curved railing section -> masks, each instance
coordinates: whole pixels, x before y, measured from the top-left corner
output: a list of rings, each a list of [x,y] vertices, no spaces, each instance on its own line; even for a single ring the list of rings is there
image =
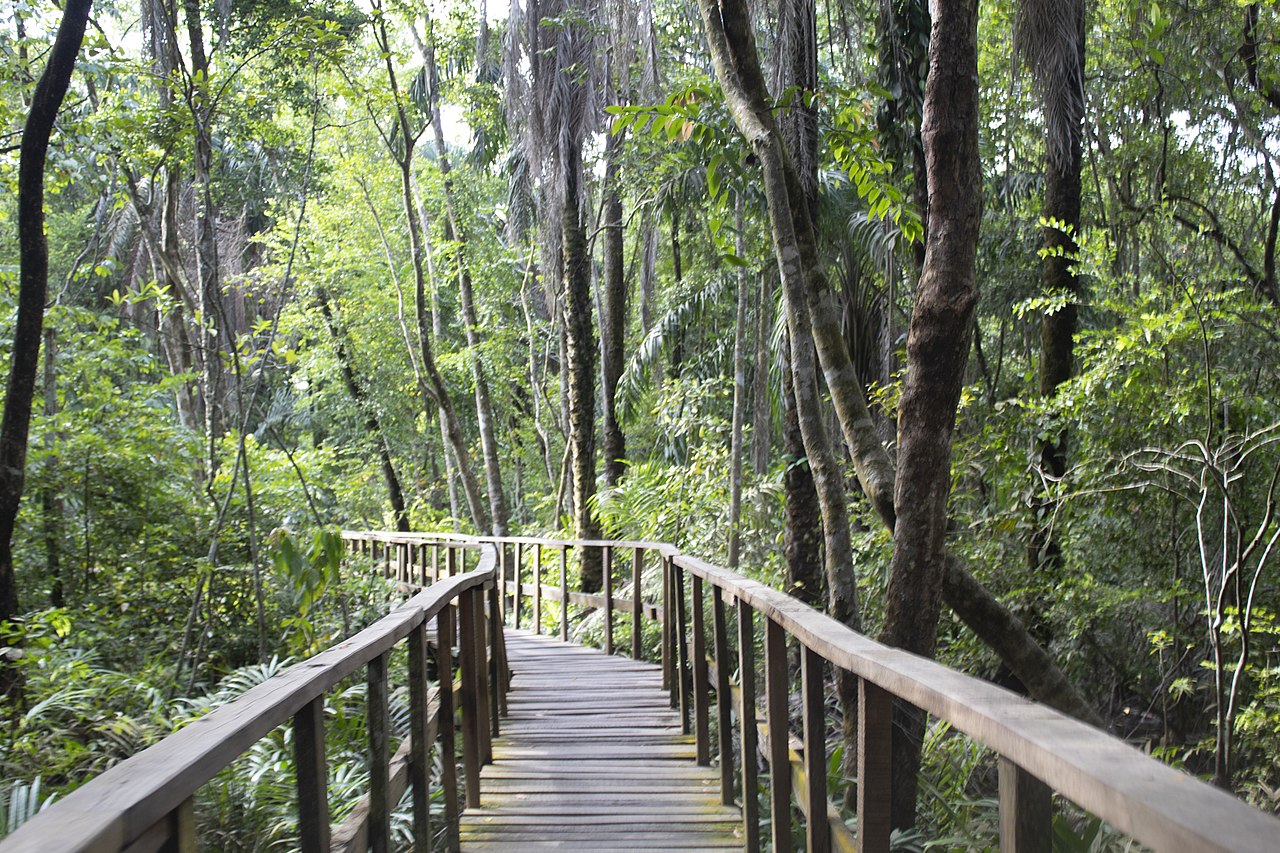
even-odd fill
[[[757,798],[740,794],[758,790],[757,754],[768,764],[774,853],[790,850],[793,804],[804,818],[808,850],[889,850],[890,735],[893,699],[911,703],[998,754],[1001,850],[1052,850],[1052,796],[1054,792],[1152,849],[1166,851],[1273,851],[1280,838],[1280,821],[1187,774],[1159,762],[1106,733],[984,681],[868,639],[788,595],[657,542],[449,536],[497,546],[501,611],[509,624],[570,636],[571,623],[597,611],[602,648],[660,659],[673,707],[679,707],[686,730],[694,732],[700,764],[718,757],[723,801],[741,805],[747,850],[760,850]],[[850,829],[827,798],[824,664],[840,668],[858,678],[857,830]],[[441,576],[441,539],[429,534],[345,533],[347,539],[404,581]],[[576,549],[600,550],[604,570],[601,593],[564,592],[571,584],[569,554]],[[799,651],[802,731],[793,736],[789,720],[793,679],[788,669],[788,645]],[[645,626],[660,636],[656,649],[644,642]],[[630,642],[614,642],[620,627]],[[657,604],[642,601],[646,589]]]
[[[373,625],[319,654],[293,666],[104,773],[41,812],[0,843],[2,853],[68,851],[192,851],[196,850],[195,798],[197,790],[280,725],[292,723],[301,850],[387,850],[390,846],[390,814],[410,785],[413,791],[413,822],[416,849],[431,849],[429,798],[432,743],[439,743],[442,773],[437,783],[444,791],[447,847],[455,847],[460,780],[469,806],[479,802],[481,764],[491,760],[492,738],[498,731],[498,712],[504,704],[505,671],[493,549],[456,541],[436,543],[456,572],[417,592]],[[329,820],[324,731],[324,695],[363,668],[367,682],[370,789],[345,824],[333,829]],[[411,732],[392,757],[388,698],[391,654],[401,644],[407,645]],[[436,672],[459,676],[433,685],[427,676],[432,654]],[[463,780],[456,777],[455,741],[462,745]],[[460,571],[469,561],[475,564],[471,571]]]

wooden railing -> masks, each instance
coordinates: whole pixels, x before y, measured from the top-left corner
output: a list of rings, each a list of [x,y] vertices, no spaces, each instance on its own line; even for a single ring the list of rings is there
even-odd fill
[[[432,743],[439,743],[447,848],[455,848],[459,797],[455,743],[462,743],[463,789],[467,805],[479,804],[480,766],[492,758],[492,738],[499,730],[499,709],[505,705],[505,667],[493,548],[453,541],[436,543],[450,570],[365,630],[272,678],[106,772],[52,805],[0,843],[2,853],[72,851],[195,851],[197,839],[195,799],[198,790],[277,727],[292,721],[301,849],[307,851],[390,850],[390,814],[410,785],[413,795],[413,827],[416,849],[431,850],[429,799]],[[330,826],[324,732],[325,693],[363,668],[367,679],[369,790],[347,821],[334,830]],[[390,756],[389,684],[391,653],[401,642],[407,645],[410,734]],[[443,684],[429,684],[427,659],[432,649]],[[461,738],[455,730],[456,710],[461,712]],[[469,561],[476,564],[471,572],[462,571]]]
[[[1158,762],[1112,736],[996,686],[919,657],[877,644],[784,593],[656,542],[453,537],[497,546],[501,609],[508,623],[570,637],[573,620],[600,611],[603,649],[613,653],[618,624],[630,629],[629,654],[646,655],[643,625],[660,625],[660,644],[647,652],[663,663],[664,682],[704,765],[719,760],[723,802],[740,804],[747,850],[760,850],[757,756],[768,765],[773,852],[790,851],[793,805],[804,819],[807,850],[889,850],[890,734],[895,697],[947,723],[997,754],[1001,850],[1051,851],[1054,792],[1139,842],[1158,851],[1272,851],[1280,848],[1280,821],[1185,773]],[[852,830],[828,799],[824,668],[830,666],[852,673],[858,680],[857,819]],[[438,568],[439,541],[432,535],[386,533],[344,534],[381,560],[385,571],[410,580]],[[604,568],[601,594],[562,591],[570,585],[569,552],[598,549]],[[790,727],[792,679],[788,662],[791,650],[799,655],[801,730],[797,738]],[[661,596],[657,605],[641,601],[646,587]]]
[[[723,802],[741,804],[745,848],[759,851],[758,760],[767,762],[773,851],[790,851],[793,810],[803,816],[807,850],[888,851],[891,709],[895,696],[950,724],[999,755],[1000,848],[1021,851],[1050,850],[1053,791],[1143,844],[1161,851],[1264,851],[1278,848],[1280,821],[1085,724],[928,660],[877,644],[781,592],[658,543],[347,532],[347,543],[411,589],[432,583],[367,630],[268,681],[73,792],[0,843],[0,851],[194,850],[194,796],[200,787],[277,726],[293,719],[302,850],[386,850],[390,809],[410,783],[414,796],[414,827],[419,849],[430,849],[427,746],[439,740],[447,826],[455,828],[459,798],[453,751],[455,710],[461,708],[464,794],[468,806],[479,805],[479,766],[490,758],[507,680],[500,621],[570,637],[573,622],[598,611],[603,648],[661,661],[665,684],[704,765],[718,758]],[[324,693],[363,667],[368,667],[371,791],[349,822],[329,835],[322,725]],[[824,668],[829,664],[858,678],[857,830],[851,828],[828,800]],[[394,760],[388,756],[387,683],[389,654],[408,638],[412,733]],[[435,618],[441,639],[456,637],[461,678],[451,689],[430,688],[426,674],[427,624]],[[571,592],[570,552],[597,549],[605,570],[600,594]],[[795,738],[790,723],[792,650],[799,655],[801,731]],[[452,673],[452,642],[436,643],[438,672]],[[630,642],[615,643],[618,626],[629,629]],[[657,605],[643,601],[646,588],[658,595]]]

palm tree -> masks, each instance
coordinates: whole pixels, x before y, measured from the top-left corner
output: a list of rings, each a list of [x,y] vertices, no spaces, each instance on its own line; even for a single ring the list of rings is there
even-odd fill
[[[1083,76],[1085,57],[1084,0],[1021,0],[1017,8],[1014,45],[1031,69],[1043,103],[1046,148],[1044,214],[1047,224],[1043,230],[1044,249],[1043,284],[1046,293],[1069,295],[1062,307],[1042,317],[1039,394],[1047,400],[1074,370],[1074,336],[1077,325],[1077,300],[1081,283],[1071,267],[1076,248],[1074,234],[1079,225],[1081,208],[1082,119],[1084,107]],[[1031,568],[1054,571],[1060,562],[1060,545],[1048,522],[1057,507],[1049,497],[1040,493],[1033,502],[1037,521],[1028,547]],[[1061,431],[1054,437],[1040,442],[1041,469],[1052,479],[1061,479],[1067,468],[1065,431]]]

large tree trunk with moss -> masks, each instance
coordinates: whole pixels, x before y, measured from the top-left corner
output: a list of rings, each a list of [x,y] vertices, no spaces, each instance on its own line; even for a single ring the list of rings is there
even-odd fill
[[[814,607],[820,607],[823,598],[822,569],[822,518],[812,472],[806,454],[798,416],[791,370],[790,341],[785,337],[781,344],[784,349],[783,384],[780,402],[782,413],[782,433],[785,467],[783,474],[784,511],[784,532],[783,551],[788,593]]]
[[[32,406],[38,370],[48,279],[48,246],[45,230],[44,203],[44,169],[55,120],[69,86],[91,6],[90,0],[68,0],[47,64],[33,94],[21,140],[17,200],[19,251],[19,293],[9,374],[0,425],[0,622],[11,620],[20,613],[12,548],[12,540],[25,481],[27,446]],[[0,696],[8,695],[21,681],[8,660],[0,660]]]
[[[978,149],[977,0],[935,0],[922,134],[927,166],[931,220],[924,265],[908,332],[907,373],[898,415],[898,467],[895,494],[894,546],[881,641],[927,657],[933,657],[942,598],[952,437],[967,357],[973,310],[977,304],[976,259],[982,200]],[[916,780],[925,721],[919,711],[899,706],[894,731],[894,750],[892,822],[895,827],[914,826],[916,810]]]
[[[599,539],[599,526],[591,507],[591,500],[595,493],[595,403],[596,343],[592,321],[589,257],[584,226],[581,219],[579,200],[579,183],[582,165],[580,144],[569,143],[562,167],[564,171],[564,190],[561,213],[561,230],[563,243],[566,345],[568,365],[568,395],[571,483],[575,537],[581,539]],[[581,589],[594,592],[600,589],[602,581],[602,564],[599,550],[591,548],[580,551]]]

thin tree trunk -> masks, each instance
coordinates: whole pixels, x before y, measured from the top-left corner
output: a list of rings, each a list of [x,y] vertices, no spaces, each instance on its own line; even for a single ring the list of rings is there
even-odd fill
[[[395,519],[397,530],[408,532],[410,528],[407,510],[400,481],[394,467],[389,445],[379,419],[357,379],[346,347],[345,338],[337,324],[327,293],[323,288],[317,287],[315,293],[334,347],[344,384],[350,397],[364,416],[366,428],[371,439],[375,444],[384,480]]]
[[[46,559],[46,575],[50,585],[50,602],[53,607],[64,607],[66,586],[61,561],[61,544],[63,524],[64,503],[59,489],[60,479],[57,449],[58,435],[56,421],[59,410],[57,387],[57,333],[55,328],[45,328],[44,333],[44,408],[43,415],[46,420],[45,449],[48,454],[46,480],[41,496]]]
[[[402,150],[393,153],[400,168],[403,206],[406,214],[415,281],[415,304],[422,367],[436,396],[446,428],[449,444],[452,448],[474,527],[479,531],[488,529],[489,525],[478,485],[471,470],[466,442],[445,382],[436,365],[430,332],[426,296],[423,231],[414,200],[412,165],[414,151],[419,135],[411,130],[394,67],[393,54],[386,30],[385,14],[380,2],[375,2],[373,24],[375,38],[383,54],[389,85],[396,104],[396,115]]]
[[[770,274],[762,272],[760,278],[760,297],[758,301],[755,335],[755,353],[752,400],[753,406],[752,457],[753,470],[757,477],[763,476],[768,469],[772,421],[768,389],[770,341],[772,326],[772,299]]]
[[[746,308],[749,297],[749,278],[746,270],[740,267],[737,273],[737,301],[735,323],[733,370],[733,406],[731,424],[730,471],[730,513],[729,522],[728,565],[732,570],[738,568],[741,543],[741,508],[743,484],[744,426],[747,399],[746,370]],[[737,226],[739,235],[737,249],[739,257],[745,254],[743,239],[743,201],[739,198],[737,208]]]
[[[28,436],[39,359],[48,277],[48,252],[44,213],[44,169],[54,122],[68,88],[89,15],[91,0],[67,0],[49,60],[33,94],[21,141],[17,200],[19,248],[19,292],[10,368],[0,425],[0,623],[18,616],[19,604],[11,541],[24,488]],[[7,696],[20,685],[20,675],[7,661],[0,661],[0,696]]]
[[[212,108],[206,96],[210,67],[204,43],[200,4],[195,0],[184,0],[185,19],[191,54],[191,79],[187,94],[189,111],[192,118],[194,139],[193,177],[196,199],[195,207],[196,257],[201,334],[202,393],[205,417],[206,487],[210,489],[218,469],[217,446],[226,429],[226,376],[222,360],[223,342],[230,332],[223,313],[216,227],[217,215],[212,193]]]
[[[624,242],[620,172],[622,135],[609,134],[605,149],[604,210],[604,289],[601,316],[602,360],[602,417],[604,476],[606,485],[615,486],[624,474],[626,449],[625,437],[616,408],[617,387],[624,368],[624,350],[627,312],[627,290],[624,272]]]
[[[432,34],[429,29],[427,41],[420,43],[429,79],[431,120],[439,170],[442,176],[446,215],[446,236],[453,242],[465,334],[470,358],[475,400],[492,522],[492,534],[505,537],[510,529],[495,431],[495,417],[490,390],[479,353],[482,342],[467,251],[467,241],[457,209],[455,193],[442,125],[439,103],[439,79]]]

